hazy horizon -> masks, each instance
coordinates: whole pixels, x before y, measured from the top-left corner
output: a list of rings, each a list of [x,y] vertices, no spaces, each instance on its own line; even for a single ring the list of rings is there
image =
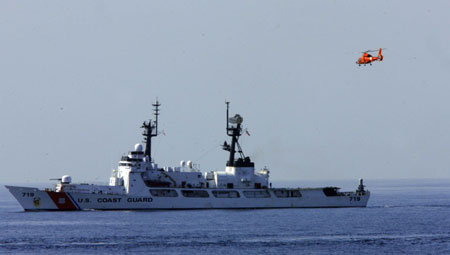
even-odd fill
[[[0,67],[0,159],[3,164],[2,183],[25,182],[43,182],[69,173],[75,182],[87,181],[106,182],[122,154],[133,149],[135,144],[142,141],[140,125],[143,121],[152,118],[152,104],[157,97],[161,103],[160,129],[166,133],[154,139],[154,157],[159,166],[178,166],[180,160],[191,160],[200,165],[202,171],[221,170],[226,166],[227,154],[220,146],[228,138],[225,133],[225,100],[230,101],[230,114],[240,113],[251,135],[240,138],[244,153],[252,158],[257,169],[268,166],[272,180],[343,180],[356,179],[450,178],[450,106],[448,81],[450,77],[450,41],[448,12],[450,1],[409,2],[407,8],[402,2],[382,1],[357,2],[235,1],[220,2],[110,1],[79,2],[39,1],[31,2],[3,1],[0,10],[0,28],[2,32]],[[385,48],[383,62],[360,67],[354,63],[363,50]]]

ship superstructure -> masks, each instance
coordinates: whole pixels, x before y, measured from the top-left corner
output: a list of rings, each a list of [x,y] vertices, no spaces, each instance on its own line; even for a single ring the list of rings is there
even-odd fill
[[[309,207],[365,207],[371,193],[365,190],[361,179],[357,190],[353,192],[341,192],[335,187],[313,188],[272,188],[269,182],[269,171],[266,167],[255,172],[255,165],[249,157],[245,155],[239,143],[239,139],[243,131],[243,117],[238,114],[229,117],[229,102],[226,103],[226,134],[232,139],[229,143],[225,141],[222,148],[229,153],[224,171],[216,171],[202,172],[190,161],[181,161],[178,167],[159,167],[152,157],[152,138],[158,136],[158,118],[161,104],[157,101],[153,104],[155,120],[150,120],[143,123],[144,145],[136,144],[133,151],[121,157],[117,169],[114,169],[108,185],[80,184],[72,183],[71,176],[65,175],[60,179],[53,189],[42,190],[28,187],[6,186],[19,202],[25,210],[124,210],[147,209],[185,209],[232,208],[283,208],[292,207],[296,208]]]

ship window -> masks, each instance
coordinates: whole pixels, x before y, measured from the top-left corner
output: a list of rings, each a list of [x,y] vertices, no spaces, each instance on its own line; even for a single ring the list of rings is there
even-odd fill
[[[276,197],[282,198],[297,197],[302,197],[302,196],[299,190],[294,190],[278,189],[274,189],[273,191]]]
[[[219,198],[238,198],[240,197],[239,192],[235,191],[212,191],[214,197]]]
[[[270,193],[266,190],[262,190],[260,191],[245,191],[243,192],[245,197],[250,198],[268,198],[270,197]]]
[[[182,190],[182,193],[184,197],[197,198],[202,198],[209,197],[209,195],[207,191],[203,190]]]
[[[150,189],[150,194],[155,197],[178,197],[178,192],[177,194],[176,190],[168,189]]]
[[[145,183],[147,187],[170,187],[171,185],[171,183],[166,181],[152,180],[144,180],[144,184]]]
[[[327,196],[343,196],[344,194],[338,191],[340,189],[336,187],[326,187],[324,188],[323,189],[323,193]]]
[[[234,184],[232,183],[227,183],[227,188],[230,189],[234,188]]]

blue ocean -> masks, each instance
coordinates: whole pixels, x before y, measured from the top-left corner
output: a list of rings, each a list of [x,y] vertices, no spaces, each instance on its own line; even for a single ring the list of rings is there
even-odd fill
[[[0,187],[0,254],[116,254],[138,253],[151,254],[404,254],[450,254],[450,180],[366,180],[367,187],[372,193],[367,208],[315,209],[216,210],[142,211],[96,211],[74,212],[25,212],[4,187]],[[345,190],[352,190],[356,188],[357,182],[334,181]],[[301,183],[281,183],[277,186],[317,186],[314,182]]]

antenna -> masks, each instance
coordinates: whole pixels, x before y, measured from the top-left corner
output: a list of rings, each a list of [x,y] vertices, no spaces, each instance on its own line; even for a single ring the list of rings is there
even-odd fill
[[[156,101],[155,104],[152,104],[154,108],[155,122],[156,133],[155,137],[158,133],[158,115],[160,114],[159,111],[159,106],[161,105],[156,97]]]
[[[231,103],[227,101],[225,102],[227,106],[226,117],[226,128],[228,131],[229,127],[229,104]]]
[[[148,156],[150,162],[152,161],[151,154],[151,139],[152,137],[156,137],[158,134],[158,117],[160,113],[159,112],[159,106],[161,105],[158,100],[157,98],[156,101],[152,106],[154,107],[153,112],[154,110],[155,121],[149,120],[148,123],[146,122],[143,123],[142,128],[144,128],[143,136],[145,137],[145,144],[146,142],[145,151],[145,155]]]

